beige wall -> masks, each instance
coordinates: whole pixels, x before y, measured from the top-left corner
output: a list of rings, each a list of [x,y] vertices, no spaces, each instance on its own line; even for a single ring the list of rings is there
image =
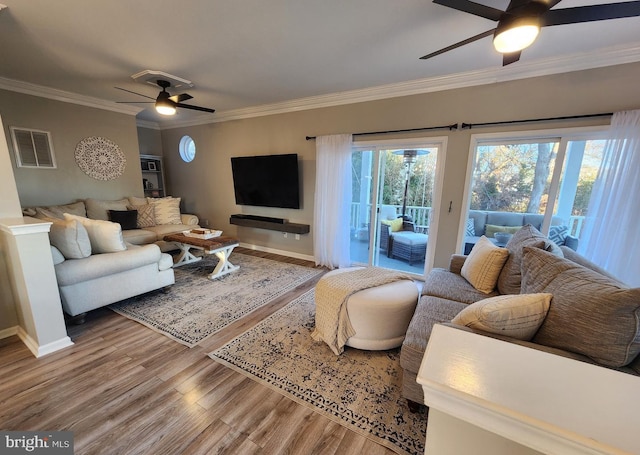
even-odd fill
[[[92,197],[106,199],[116,199],[126,195],[142,195],[142,180],[140,168],[136,121],[134,116],[7,91],[0,89],[0,113],[4,121],[4,127],[14,171],[20,202],[23,207],[39,205],[49,205],[65,203],[78,199]],[[106,182],[94,179],[86,175],[75,162],[75,147],[83,139],[91,136],[106,137],[117,144],[125,155],[126,163],[124,174],[118,179]],[[9,128],[13,126],[50,131],[57,163],[57,169],[38,169],[16,168],[13,146]]]
[[[640,108],[640,92],[637,88],[640,63],[605,68],[555,75],[405,97],[190,127],[163,130],[162,138],[169,193],[182,198],[186,209],[210,221],[210,225],[232,235],[238,235],[242,242],[307,255],[313,255],[313,203],[315,180],[315,144],[304,136],[403,129],[461,123],[474,123],[612,112]],[[270,154],[298,153],[302,166],[302,209],[294,210],[236,206],[234,200],[230,162],[231,156]],[[606,117],[586,121],[552,122],[507,127],[419,133],[410,136],[448,136],[438,242],[436,247],[435,266],[446,266],[451,253],[455,251],[460,214],[463,207],[463,193],[471,134],[483,132],[534,129],[607,124],[610,120]],[[229,215],[243,212],[253,214],[287,218],[293,222],[311,224],[311,234],[296,240],[290,236],[285,240],[281,233],[229,225]],[[178,142],[183,134],[190,134],[196,142],[197,154],[193,163],[184,163],[179,159]],[[384,140],[409,136],[405,135],[383,135]],[[452,204],[452,212],[448,212],[449,200]]]

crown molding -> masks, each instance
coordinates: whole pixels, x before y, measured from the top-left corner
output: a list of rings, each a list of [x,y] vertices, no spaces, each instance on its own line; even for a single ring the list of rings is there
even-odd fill
[[[529,62],[520,61],[517,65],[512,65],[453,74],[378,86],[368,88],[303,98],[276,103],[256,106],[233,110],[216,112],[214,119],[185,121],[159,124],[161,129],[169,129],[199,125],[314,109],[421,94],[543,76],[636,62],[640,61],[640,42],[632,46],[624,46],[608,48],[600,51],[580,53]]]
[[[527,62],[523,61],[504,67],[498,67],[415,80],[323,95],[301,98],[275,103],[218,112],[212,117],[181,121],[170,120],[159,123],[137,119],[137,125],[141,127],[161,130],[193,126],[322,108],[449,90],[515,80],[584,70],[636,62],[640,61],[640,42],[631,45],[617,46],[591,52],[587,52]],[[7,78],[0,77],[0,89],[18,92],[30,95],[136,116],[143,108],[120,104],[105,100]]]
[[[39,85],[29,83],[12,79],[0,77],[0,89],[17,92],[29,95],[46,98],[58,101],[111,111],[134,116],[144,109],[133,106],[128,106],[97,98],[87,96]]]

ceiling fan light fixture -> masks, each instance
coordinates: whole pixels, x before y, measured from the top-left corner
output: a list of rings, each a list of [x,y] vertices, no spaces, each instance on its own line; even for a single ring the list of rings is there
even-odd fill
[[[520,17],[512,20],[502,21],[495,30],[493,43],[496,50],[501,53],[509,53],[521,51],[532,44],[535,40],[540,30],[540,21],[538,17]]]
[[[155,108],[158,113],[162,115],[176,115],[176,106],[174,102],[169,99],[169,95],[163,87],[163,91],[158,95],[155,105]]]

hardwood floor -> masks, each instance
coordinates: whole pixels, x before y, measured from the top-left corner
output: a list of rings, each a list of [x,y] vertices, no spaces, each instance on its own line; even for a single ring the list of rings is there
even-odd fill
[[[354,432],[260,384],[210,359],[206,354],[224,344],[315,285],[315,280],[303,285],[210,337],[200,345],[190,349],[162,335],[107,309],[96,310],[88,314],[85,324],[68,328],[74,346],[36,360],[16,335],[0,341],[0,430],[65,430],[74,432],[75,454],[301,454],[392,454],[390,450]],[[310,262],[239,248],[242,253],[310,266]]]

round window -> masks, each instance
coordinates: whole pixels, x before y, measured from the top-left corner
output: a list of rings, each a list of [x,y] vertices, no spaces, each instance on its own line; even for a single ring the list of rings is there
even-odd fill
[[[191,162],[194,158],[196,153],[196,148],[195,143],[191,137],[186,135],[181,138],[179,145],[179,152],[181,157],[183,161],[187,162]]]

